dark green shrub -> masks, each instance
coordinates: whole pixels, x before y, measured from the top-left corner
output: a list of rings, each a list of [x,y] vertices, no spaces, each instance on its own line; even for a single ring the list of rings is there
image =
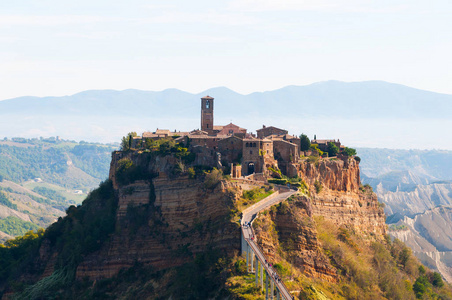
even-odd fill
[[[413,291],[414,291],[416,296],[418,299],[422,299],[427,289],[427,288],[430,284],[425,276],[419,276],[416,280],[413,286]]]
[[[444,284],[443,280],[441,276],[438,272],[433,272],[431,280],[432,284],[437,287],[443,287],[444,285]]]
[[[287,179],[281,178],[283,179],[269,179],[268,182],[271,183],[275,184],[286,185],[287,183]]]
[[[344,147],[346,148],[342,151],[342,155],[343,154],[347,156],[355,156],[357,154],[356,149],[352,148]]]
[[[300,151],[306,151],[310,149],[311,143],[309,138],[305,134],[301,134],[300,137]]]
[[[206,173],[206,175],[204,183],[204,187],[208,189],[213,189],[220,183],[223,178],[223,174],[222,171],[215,168],[211,171]]]
[[[314,186],[316,190],[317,193],[320,193],[321,192],[323,188],[322,184],[318,181],[316,180],[314,184]]]
[[[328,144],[328,156],[331,157],[336,156],[338,154],[339,150],[339,149],[334,143],[330,142]]]

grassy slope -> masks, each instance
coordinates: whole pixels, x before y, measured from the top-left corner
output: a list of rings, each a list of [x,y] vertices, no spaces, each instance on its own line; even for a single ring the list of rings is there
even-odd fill
[[[303,268],[295,263],[292,256],[293,246],[279,240],[279,234],[276,230],[277,226],[272,220],[271,214],[282,213],[283,204],[272,210],[258,219],[255,226],[266,226],[270,229],[274,245],[277,245],[277,266],[283,279],[291,291],[300,291],[293,294],[303,299],[416,299],[416,290],[421,299],[452,299],[452,288],[446,284],[442,287],[434,286],[442,284],[433,281],[434,273],[428,270],[423,274],[421,265],[404,244],[396,240],[392,242],[388,239],[366,240],[360,235],[325,220],[321,217],[312,218],[306,225],[316,231],[323,252],[328,258],[332,267],[337,271],[337,282],[328,281],[313,277],[303,272]],[[416,281],[422,281],[425,289],[420,295],[418,291],[419,285]],[[248,298],[243,294],[239,293],[239,297]]]
[[[20,221],[31,222],[40,227],[46,227],[64,214],[65,209],[72,204],[80,204],[86,197],[88,191],[97,186],[99,182],[108,176],[108,172],[111,152],[116,147],[109,145],[78,143],[70,141],[51,142],[31,139],[24,142],[0,141],[0,175],[4,180],[0,182],[0,187],[10,202],[18,208],[13,209],[0,204],[0,218],[14,217],[21,220],[3,220],[3,223],[8,223],[9,230],[0,236],[0,242],[4,242],[11,234],[15,237],[19,233],[23,234],[24,229],[29,228],[28,224]],[[34,182],[33,178],[42,178],[42,182]],[[76,190],[81,190],[83,194],[77,194]],[[42,188],[37,192],[36,187]]]

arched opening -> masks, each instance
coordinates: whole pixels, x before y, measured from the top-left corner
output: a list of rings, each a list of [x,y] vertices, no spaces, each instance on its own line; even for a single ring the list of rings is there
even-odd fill
[[[206,108],[209,109],[210,107],[210,101],[208,100],[206,100]]]
[[[252,162],[248,164],[248,174],[253,174],[255,171],[255,167],[254,162],[253,164]]]

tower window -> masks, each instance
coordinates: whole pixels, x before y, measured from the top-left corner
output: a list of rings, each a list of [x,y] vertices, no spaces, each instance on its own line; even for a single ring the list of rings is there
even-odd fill
[[[209,109],[210,107],[210,101],[208,100],[206,100],[206,108]]]
[[[209,128],[209,124],[206,124],[206,128]]]

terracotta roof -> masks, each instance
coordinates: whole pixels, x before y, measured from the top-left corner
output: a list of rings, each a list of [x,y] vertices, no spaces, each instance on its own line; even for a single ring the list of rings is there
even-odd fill
[[[231,126],[231,125],[240,129],[241,130],[245,130],[245,128],[241,128],[241,127],[235,124],[233,124],[232,122],[226,125],[222,126],[221,127],[225,128],[223,127]]]
[[[180,132],[173,132],[172,131],[171,136],[185,136],[189,134],[189,132],[182,132],[178,131]]]
[[[288,130],[278,128],[273,126],[267,126],[260,129],[255,130],[257,131],[260,131],[265,129],[272,128],[277,129],[282,131],[286,131]]]
[[[155,134],[169,134],[170,132],[170,130],[166,129],[157,129],[155,132]]]
[[[225,135],[210,136],[208,135],[188,135],[189,138],[194,139],[224,139],[229,137],[231,136]]]
[[[159,136],[154,133],[150,132],[145,132],[142,134],[143,138],[148,137],[157,137]]]
[[[208,135],[208,132],[200,130],[194,130],[190,132],[189,131],[188,135]]]
[[[210,95],[208,95],[203,97],[200,99],[205,99],[212,100],[215,98],[208,96]]]
[[[322,140],[316,139],[318,140],[312,140],[311,143],[318,144],[325,144],[331,142],[335,143],[337,141],[333,139],[328,139]]]

